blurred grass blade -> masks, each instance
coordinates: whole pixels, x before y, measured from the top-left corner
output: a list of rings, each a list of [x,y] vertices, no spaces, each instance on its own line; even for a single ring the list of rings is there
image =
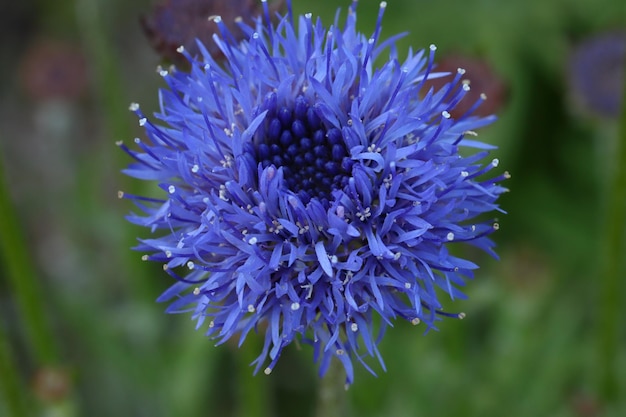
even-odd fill
[[[13,416],[24,416],[29,415],[27,412],[27,396],[17,371],[14,366],[14,359],[10,348],[10,344],[4,327],[0,322],[0,398],[4,398],[4,403],[9,414]]]
[[[46,318],[44,307],[45,303],[37,282],[37,275],[34,269],[33,258],[26,245],[4,180],[4,167],[0,156],[0,231],[0,256],[3,261],[3,266],[11,288],[15,296],[15,300],[26,338],[38,366],[57,363],[58,358],[55,340]]]

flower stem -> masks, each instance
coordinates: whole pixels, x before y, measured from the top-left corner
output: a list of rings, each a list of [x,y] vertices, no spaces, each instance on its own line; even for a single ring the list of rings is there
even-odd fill
[[[600,362],[599,395],[607,404],[617,400],[618,393],[617,364],[619,321],[620,315],[620,297],[624,290],[620,287],[625,271],[624,255],[626,251],[626,82],[625,84],[621,118],[616,147],[615,158],[612,165],[613,169],[609,191],[605,217],[606,221],[603,256],[601,297],[599,301],[600,309],[600,319],[599,354]]]
[[[333,358],[330,366],[325,376],[321,378],[317,396],[316,411],[315,417],[346,417],[346,407],[347,399],[345,383],[346,374],[343,367],[337,359]]]

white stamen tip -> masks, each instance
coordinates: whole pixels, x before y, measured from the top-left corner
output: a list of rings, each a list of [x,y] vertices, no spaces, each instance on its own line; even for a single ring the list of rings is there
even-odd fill
[[[463,176],[464,178],[469,176],[469,172],[467,171],[462,171],[461,174],[462,178]]]
[[[164,77],[168,75],[169,74],[167,70],[160,70],[159,73],[160,76]]]
[[[480,97],[482,100],[486,100],[487,99],[487,95],[483,93],[481,93]]]
[[[175,186],[171,185],[168,187],[168,191],[170,194],[174,194],[176,190]]]
[[[380,8],[385,8],[387,7],[387,3],[388,2],[384,1],[380,3]]]
[[[434,51],[438,50],[437,49],[436,45],[432,44],[431,44],[429,48],[430,50],[434,52]]]
[[[172,252],[168,250],[164,252],[166,253],[165,254],[167,258],[171,258],[172,256]]]
[[[464,75],[466,71],[466,70],[462,68],[458,68],[457,71],[458,74],[460,75]]]
[[[448,241],[450,241],[454,240],[455,235],[453,234],[455,233],[449,232],[446,237]]]
[[[312,17],[312,13],[307,13],[304,15],[306,19],[311,19]]]
[[[493,161],[491,163],[493,167],[497,167],[499,164],[499,159],[495,158],[497,159],[493,159]]]
[[[117,195],[119,199],[122,199],[124,196],[124,192],[122,191],[118,191]]]
[[[249,239],[248,243],[251,245],[255,245],[258,241],[259,240],[255,237],[253,237]]]
[[[119,140],[120,141],[116,141],[115,144],[117,146],[121,146],[123,145],[123,141]]]
[[[254,32],[252,36],[253,38],[254,39],[258,39],[259,37],[259,35],[256,31],[255,34]]]
[[[443,111],[442,114],[443,117],[447,119],[449,119],[451,116],[449,112],[445,111]]]
[[[410,289],[412,287],[411,283],[408,283],[408,282],[404,284],[404,286],[406,289]]]
[[[357,332],[358,330],[358,324],[356,323],[352,323],[350,327],[351,331],[353,332]]]
[[[225,186],[222,184],[221,186],[220,184],[219,194],[219,198],[224,201],[228,201],[228,199]]]
[[[264,374],[266,375],[270,375],[272,371],[272,369],[268,367],[264,370]]]
[[[468,83],[464,83],[462,87],[462,88],[465,92],[470,91],[471,88],[469,84]]]
[[[149,258],[149,256],[147,255],[143,255],[141,258],[142,261],[147,261]]]
[[[201,291],[199,287],[195,287],[197,288],[194,288],[193,293],[193,295],[197,296],[198,295],[199,295]]]
[[[196,164],[194,164],[191,169],[191,170],[193,173],[197,173],[199,170],[199,166]]]
[[[182,54],[185,50],[184,46],[183,45],[179,46],[176,50],[177,52]]]
[[[462,312],[458,314],[458,318],[460,319],[464,319],[466,316],[467,315],[463,312]]]
[[[346,352],[342,349],[337,349],[336,351],[336,355],[341,356],[339,355],[344,355],[345,353]]]
[[[420,323],[420,319],[416,317],[417,318],[412,319],[411,322],[412,325],[418,325]]]
[[[144,117],[144,118],[139,119],[139,126],[142,127],[146,124],[147,120],[148,119]]]
[[[213,15],[208,18],[208,20],[212,21],[216,23],[220,23],[222,20],[221,16],[217,15]]]
[[[500,226],[499,227],[499,223],[494,223],[492,226],[494,230],[498,230]]]
[[[129,105],[129,110],[132,111],[137,111],[139,108],[139,104],[135,102],[134,102]]]
[[[247,308],[248,312],[253,313],[254,313],[256,309],[255,308],[251,303]]]
[[[300,308],[300,304],[297,302],[295,302],[291,304],[291,310],[295,311],[299,309]]]
[[[195,267],[195,263],[192,261],[188,261],[186,265],[188,269],[193,270]]]

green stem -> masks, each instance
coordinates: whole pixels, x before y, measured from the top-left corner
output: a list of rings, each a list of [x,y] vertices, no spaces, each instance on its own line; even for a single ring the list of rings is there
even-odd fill
[[[333,358],[330,366],[325,376],[320,381],[317,397],[316,410],[315,417],[345,417],[346,411],[347,396],[345,382],[346,375],[343,367],[339,360]]]
[[[626,251],[626,84],[622,106],[621,123],[617,139],[615,157],[613,164],[613,174],[609,188],[608,203],[606,210],[605,221],[604,258],[601,278],[602,282],[600,305],[600,335],[599,339],[600,347],[599,351],[600,367],[599,394],[607,404],[618,399],[618,380],[616,372],[617,366],[616,360],[618,351],[618,336],[620,320],[620,299],[622,294],[621,279],[625,271],[624,262]]]
[[[39,288],[33,260],[24,240],[5,182],[1,154],[0,156],[0,231],[0,253],[9,283],[14,293],[17,306],[23,324],[26,338],[38,365],[54,364],[58,360],[56,345],[49,323],[45,320],[44,299]]]

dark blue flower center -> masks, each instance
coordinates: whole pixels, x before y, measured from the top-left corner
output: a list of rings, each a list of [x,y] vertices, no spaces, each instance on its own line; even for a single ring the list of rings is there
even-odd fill
[[[312,198],[318,198],[325,206],[330,199],[332,190],[343,188],[348,182],[353,163],[346,148],[341,130],[334,127],[328,128],[323,124],[314,107],[302,96],[298,96],[292,106],[276,106],[274,95],[265,100],[262,111],[268,110],[265,125],[257,132],[252,153],[257,163],[264,168],[273,165],[278,168],[282,167],[286,184],[289,190],[297,194],[304,203],[308,203]]]

